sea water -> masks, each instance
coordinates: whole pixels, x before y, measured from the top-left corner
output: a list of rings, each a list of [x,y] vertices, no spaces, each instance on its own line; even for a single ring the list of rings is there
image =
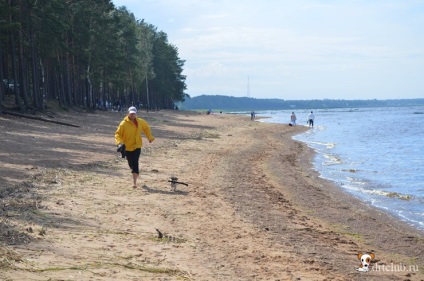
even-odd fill
[[[342,188],[355,196],[376,207],[384,209],[419,229],[424,231],[424,107],[369,108],[339,109],[313,110],[315,115],[315,123],[313,128],[302,134],[295,136],[294,139],[304,142],[317,152],[313,162],[314,169],[318,171],[322,177],[333,181]],[[270,117],[259,121],[277,123],[289,123],[292,110],[285,111],[265,111],[256,113],[262,117]],[[311,110],[293,110],[297,116],[297,125],[307,126],[307,117]]]

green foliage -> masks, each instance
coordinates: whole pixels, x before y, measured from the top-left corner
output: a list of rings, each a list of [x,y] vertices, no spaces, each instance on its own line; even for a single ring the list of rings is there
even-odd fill
[[[185,80],[185,76],[181,75],[184,62],[178,58],[178,49],[174,46],[168,43],[167,35],[163,32],[159,32],[154,36],[153,45],[153,68],[154,68],[156,77],[152,81],[151,85],[155,94],[155,103],[165,102],[169,107],[173,105],[175,101],[183,101],[185,96],[184,91],[186,89]]]
[[[201,95],[201,96],[190,98],[183,103],[179,105],[179,108],[190,110],[204,110],[206,109],[232,111],[243,111],[276,110],[301,109],[315,109],[338,108],[375,107],[400,106],[405,106],[424,105],[424,99],[385,100],[332,100],[328,99],[320,100],[294,100],[272,99],[259,99],[244,97],[237,97],[214,95]]]
[[[96,101],[120,101],[121,105],[128,106],[135,103],[150,104],[158,108],[173,108],[174,102],[183,101],[186,96],[185,76],[181,75],[185,63],[179,57],[177,48],[168,42],[165,32],[158,32],[155,26],[138,20],[124,7],[116,8],[110,0],[67,1],[63,0],[26,0],[24,1],[0,1],[0,62],[1,66],[0,79],[18,81],[20,94],[16,98],[31,97],[24,100],[25,108],[36,108],[35,100],[42,100],[45,107],[48,100],[57,100],[61,106],[83,106],[95,108]],[[7,89],[6,94],[11,94],[15,89]]]

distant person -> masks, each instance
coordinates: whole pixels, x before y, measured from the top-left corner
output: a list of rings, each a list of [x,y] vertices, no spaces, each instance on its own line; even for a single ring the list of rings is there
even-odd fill
[[[253,111],[251,111],[251,120],[254,121],[255,120],[255,116],[257,114]]]
[[[309,125],[309,127],[314,127],[314,116],[315,118],[313,111],[311,111],[311,112],[308,116],[308,121],[307,121]]]
[[[147,122],[143,119],[136,116],[137,109],[133,106],[128,109],[128,114],[119,125],[115,133],[115,138],[117,146],[121,149],[125,149],[125,153],[127,161],[132,173],[133,179],[133,188],[137,188],[137,180],[139,176],[139,159],[141,151],[142,144],[142,140],[141,133],[143,132],[151,144],[155,140],[152,134],[149,126]]]
[[[296,120],[297,120],[296,116],[294,112],[293,111],[290,118],[291,120],[291,124],[292,126],[296,126]]]

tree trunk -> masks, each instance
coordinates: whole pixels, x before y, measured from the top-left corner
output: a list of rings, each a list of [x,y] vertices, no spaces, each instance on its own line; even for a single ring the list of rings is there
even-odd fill
[[[46,80],[44,64],[43,65],[41,58],[40,60],[40,64],[41,82],[40,86],[41,94],[41,108],[44,109],[45,109],[47,96],[47,92],[46,85],[47,85]]]
[[[29,108],[28,89],[28,82],[26,69],[26,61],[24,57],[24,42],[22,26],[23,25],[21,24],[18,32],[19,46],[19,58],[18,56],[19,64],[19,77],[20,79],[18,81],[19,85],[16,90],[18,90],[21,95],[23,99],[24,104],[24,108],[25,110],[28,106]],[[19,13],[20,21],[22,23],[23,23],[22,11],[22,6]]]
[[[57,68],[56,66],[57,71],[55,76],[57,77],[56,82],[57,84],[55,88],[57,89],[57,93],[59,102],[62,107],[67,107],[68,105],[66,101],[66,98],[64,89],[64,85],[63,68],[61,64],[61,58],[59,52],[59,50],[57,50]]]
[[[5,78],[3,71],[3,56],[2,45],[0,41],[0,108],[2,107],[5,95],[5,85],[3,81]],[[1,37],[1,32],[0,35]]]
[[[72,106],[76,104],[75,103],[72,97],[71,79],[71,75],[69,59],[69,55],[70,54],[66,53],[65,58],[65,62],[66,66],[65,67],[66,83],[66,95],[68,99],[68,103]]]
[[[90,77],[90,65],[88,65],[87,68],[87,87],[87,107],[92,108],[94,108],[93,103],[93,94],[92,85]]]
[[[10,30],[9,35],[9,40],[10,50],[12,69],[13,83],[15,98],[15,105],[20,106],[19,90],[17,86],[18,75],[16,63],[16,58],[15,39],[14,32]],[[9,18],[9,22],[12,26],[13,22],[12,15],[10,15]],[[9,4],[11,7],[14,3],[14,1],[10,1]],[[9,85],[11,84],[9,78]]]
[[[16,67],[16,52],[15,48],[14,35],[12,31],[11,31],[9,36],[11,52],[11,61],[12,67],[13,83],[15,98],[15,105],[20,106],[19,89],[16,82],[18,77],[18,73]],[[9,80],[9,85],[11,84]]]
[[[77,71],[77,75],[78,79],[76,80],[77,84],[76,83],[77,93],[77,97],[78,105],[84,105],[85,95],[85,90],[84,92],[85,86],[84,88],[85,83],[81,83],[81,78],[80,80],[81,74],[81,69],[79,65],[76,70]]]
[[[29,24],[30,32],[29,30],[31,56],[32,76],[33,96],[33,100],[34,106],[37,110],[41,110],[42,108],[42,104],[40,101],[40,93],[39,80],[37,68],[37,53],[35,49],[34,35],[32,27],[31,17],[32,9],[29,16],[30,20],[29,19]]]
[[[147,74],[146,77],[146,108],[149,109],[150,109],[150,105],[149,94],[149,90],[148,83]]]

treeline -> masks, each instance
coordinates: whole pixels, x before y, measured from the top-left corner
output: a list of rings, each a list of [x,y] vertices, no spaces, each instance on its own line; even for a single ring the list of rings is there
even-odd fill
[[[227,110],[232,111],[245,110],[251,111],[253,110],[280,109],[284,107],[285,101],[280,99],[260,99],[244,97],[237,97],[217,95],[202,95],[200,96],[194,97],[186,99],[185,102],[180,104],[179,106],[181,109],[192,110],[207,109],[220,110]]]
[[[184,93],[186,76],[182,75],[184,63],[179,57],[177,47],[168,42],[167,34],[142,20],[138,20],[124,7],[116,8],[110,0],[0,0],[0,106],[4,107],[7,96],[19,110],[44,110],[49,99],[57,101],[62,108],[80,106],[92,109],[118,106],[141,105],[148,108],[173,108],[175,102],[182,101],[188,96]]]
[[[399,106],[409,106],[424,105],[424,99],[376,100],[378,99],[368,100],[345,100],[341,99],[337,100],[330,99],[316,100],[294,100],[272,99],[260,99],[244,97],[236,97],[216,95],[203,95],[195,97],[189,98],[179,105],[180,109],[193,110],[206,110],[210,109],[214,110],[239,111],[279,110],[296,109],[318,109],[335,108],[376,107]]]

